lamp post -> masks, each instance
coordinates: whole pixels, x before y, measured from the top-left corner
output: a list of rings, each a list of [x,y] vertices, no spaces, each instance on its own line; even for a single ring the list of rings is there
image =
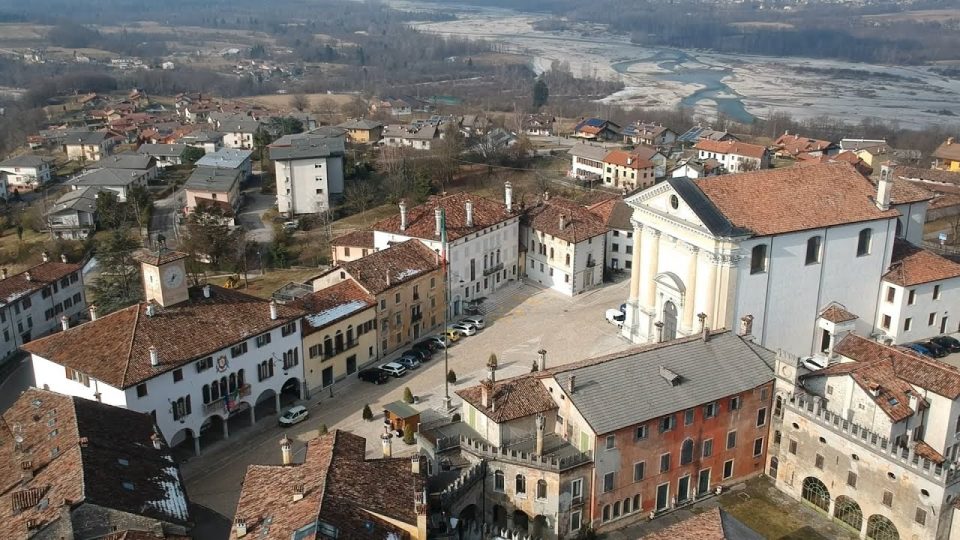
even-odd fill
[[[442,336],[444,347],[444,392],[443,405],[445,410],[449,412],[451,409],[451,400],[449,392],[449,370],[448,349],[450,344],[447,334],[448,320],[450,316],[451,295],[450,284],[450,273],[447,259],[448,255],[447,250],[448,248],[445,221],[445,212],[441,207],[441,248],[445,290],[446,299],[444,309]]]

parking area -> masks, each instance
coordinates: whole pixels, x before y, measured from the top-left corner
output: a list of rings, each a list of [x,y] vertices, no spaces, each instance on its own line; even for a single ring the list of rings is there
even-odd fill
[[[280,464],[279,441],[284,433],[294,439],[296,458],[302,459],[305,443],[318,435],[321,423],[329,429],[344,429],[367,438],[367,457],[378,457],[381,453],[380,435],[383,429],[383,406],[402,398],[406,386],[420,399],[415,407],[421,411],[424,423],[437,415],[444,399],[445,373],[443,355],[441,351],[417,370],[381,385],[362,382],[352,377],[312,396],[305,404],[309,411],[309,419],[282,431],[274,418],[266,418],[261,422],[209,447],[204,454],[183,463],[182,469],[191,499],[225,518],[214,522],[230,526],[244,473],[249,464]],[[490,353],[498,354],[500,378],[528,373],[540,348],[547,349],[547,367],[622,350],[631,345],[618,335],[617,328],[603,319],[606,309],[619,306],[627,295],[628,282],[620,282],[571,298],[528,284],[512,284],[488,298],[483,305],[486,327],[474,336],[463,338],[448,350],[448,366],[457,373],[457,382],[448,387],[455,407],[460,403],[454,392],[459,388],[477,384],[485,375],[485,365]],[[398,456],[412,454],[416,448],[393,439],[393,455]],[[370,423],[361,419],[361,409],[368,403],[376,416]],[[223,537],[224,531],[208,531],[211,538]]]

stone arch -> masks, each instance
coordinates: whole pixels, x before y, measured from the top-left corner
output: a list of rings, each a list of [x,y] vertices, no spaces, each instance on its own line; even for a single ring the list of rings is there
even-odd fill
[[[823,482],[814,477],[808,477],[804,479],[802,487],[802,498],[816,507],[826,512],[829,511],[830,497],[829,491]]]
[[[506,528],[508,523],[506,510],[502,505],[497,504],[492,507],[492,519],[493,523],[497,530],[501,530]]]
[[[280,394],[281,404],[287,404],[297,400],[301,399],[301,380],[297,377],[293,376],[288,378],[282,385]]]
[[[530,523],[530,519],[528,513],[518,509],[513,512],[513,529],[525,533],[529,530]]]
[[[277,393],[273,389],[267,388],[258,395],[254,404],[257,418],[261,418],[266,415],[277,413]]]
[[[459,520],[464,523],[464,526],[477,521],[479,516],[479,510],[476,504],[469,504],[461,510],[458,516]]]
[[[169,446],[172,447],[178,446],[185,443],[190,443],[191,448],[192,450],[192,440],[195,436],[193,428],[183,428],[172,435],[169,442]]]
[[[838,496],[835,501],[834,518],[843,523],[851,527],[859,533],[862,527],[863,521],[863,516],[861,508],[855,500],[845,496]]]
[[[693,458],[694,444],[693,440],[690,438],[686,438],[683,442],[681,446],[680,459],[680,465],[686,465],[692,462]]]
[[[893,523],[883,515],[875,514],[870,516],[867,523],[866,538],[873,540],[899,540],[899,532]]]
[[[536,539],[545,537],[549,531],[549,523],[545,515],[538,515],[533,518],[530,532],[532,538]]]
[[[662,335],[662,342],[670,341],[677,338],[678,310],[677,306],[671,299],[664,302],[661,315],[661,320],[663,324]]]

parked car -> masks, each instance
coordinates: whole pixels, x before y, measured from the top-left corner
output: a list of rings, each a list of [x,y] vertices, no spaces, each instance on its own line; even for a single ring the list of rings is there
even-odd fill
[[[416,359],[422,363],[430,359],[431,355],[429,352],[425,352],[423,349],[414,347],[406,351],[402,355],[402,357],[410,357]]]
[[[431,355],[441,348],[442,344],[442,339],[435,340],[431,338],[427,338],[418,342],[413,345],[413,349],[414,348],[430,350]]]
[[[419,368],[421,364],[420,360],[412,356],[402,356],[395,361],[398,365],[399,364],[408,370],[413,370]]]
[[[407,370],[404,366],[396,362],[390,362],[380,367],[380,369],[389,375],[399,378],[405,375]]]
[[[469,323],[461,322],[448,326],[448,330],[454,330],[458,332],[464,336],[474,336],[477,332],[477,328],[473,325]]]
[[[451,344],[456,342],[460,339],[461,335],[460,331],[452,328],[446,328],[445,334],[448,340]]]
[[[382,384],[389,380],[389,375],[384,371],[380,369],[365,369],[358,372],[358,377],[360,380],[376,384]]]
[[[827,358],[820,356],[810,356],[802,358],[801,362],[802,366],[811,371],[816,371],[827,367]]]
[[[436,350],[441,350],[446,348],[447,344],[446,339],[442,335],[430,336],[423,341],[433,344],[436,348]]]
[[[960,352],[960,341],[952,337],[948,336],[940,336],[932,339],[931,341],[946,349],[951,353]]]
[[[608,309],[605,314],[606,320],[611,323],[616,325],[618,327],[622,327],[625,319],[625,314],[618,309]]]
[[[304,406],[295,406],[288,409],[279,417],[278,422],[280,426],[290,426],[307,419],[309,412]]]
[[[937,358],[941,358],[946,356],[950,353],[947,349],[937,344],[931,340],[932,341],[922,342],[919,344],[928,349],[933,357]]]
[[[626,303],[622,303],[619,308],[619,309],[622,313],[626,313]]]
[[[931,351],[924,346],[918,343],[911,343],[904,345],[904,347],[924,356],[932,357]]]
[[[459,322],[470,324],[474,326],[479,330],[485,328],[485,320],[483,316],[477,315],[465,317]]]

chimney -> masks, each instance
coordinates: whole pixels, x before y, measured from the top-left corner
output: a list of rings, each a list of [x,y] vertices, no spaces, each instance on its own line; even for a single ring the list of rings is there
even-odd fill
[[[24,272],[24,277],[28,282],[32,281],[32,277],[30,272],[29,271],[25,271],[27,272]]]
[[[954,138],[952,137],[948,137],[946,140],[946,145],[949,146],[953,144],[954,142]]]
[[[63,331],[65,331],[69,329],[70,325],[69,320],[67,316],[63,315],[60,319],[61,327]]]
[[[97,320],[97,308],[95,304],[91,304],[88,308],[90,317],[90,320],[93,321]]]
[[[490,408],[490,400],[491,388],[489,388],[493,385],[488,382],[490,381],[481,381],[481,405],[485,408]]]
[[[282,458],[282,464],[286,466],[292,465],[293,458],[292,447],[292,440],[288,436],[284,435],[280,441],[281,452]]]
[[[62,263],[66,264],[68,261],[67,255],[65,253],[61,253],[60,258]]]
[[[6,279],[8,276],[8,272],[6,268],[2,268],[1,270],[0,268],[0,279]]]
[[[537,351],[538,355],[537,363],[538,371],[543,372],[546,368],[546,356],[547,352],[544,348]]]
[[[156,313],[156,307],[152,300],[146,304],[146,315],[149,317],[153,317]]]
[[[438,206],[435,210],[435,236],[440,237],[442,233],[443,210]]]
[[[512,212],[512,203],[513,191],[511,182],[507,181],[504,186],[505,192],[505,205],[508,212]]]
[[[628,166],[632,165],[633,159],[633,158],[628,156],[626,160],[626,163]]]
[[[739,335],[744,337],[752,335],[752,325],[754,317],[748,314],[740,319],[740,328]]]
[[[401,219],[400,230],[405,231],[407,227],[407,209],[406,202],[402,199],[399,204],[400,214]]]
[[[299,482],[294,485],[294,491],[292,497],[292,501],[296,502],[304,498],[305,490],[305,486],[303,482]]]
[[[275,300],[271,300],[269,304],[270,312],[270,316],[271,320],[276,320],[278,317],[278,306]]]
[[[561,231],[564,230],[565,226],[566,216],[562,213],[559,218],[559,228]]]
[[[211,288],[209,284],[205,284],[202,289],[204,298],[210,298],[211,296]]]
[[[44,250],[41,254],[42,260],[44,262],[49,262],[50,259],[49,252],[48,252]]]
[[[908,392],[909,406],[912,410],[916,412],[919,404],[918,396],[912,392]]]
[[[708,326],[704,324],[702,330],[702,339],[705,343],[710,341],[710,330]]]
[[[159,360],[158,351],[156,347],[151,345],[149,348],[150,364],[151,366],[155,367],[159,365]]]
[[[422,456],[418,453],[411,457],[411,470],[414,475],[421,475],[421,462]]]
[[[157,432],[152,433],[150,438],[153,446],[156,450],[162,450],[162,441],[160,436]]]
[[[391,286],[391,274],[390,270],[386,270],[385,273],[386,284],[388,288]]]
[[[535,455],[541,456],[543,453],[545,430],[545,426],[546,418],[542,413],[537,415],[535,420],[536,424],[536,432]]]
[[[571,375],[568,381],[568,389],[567,387],[568,393],[572,394],[574,393],[576,388],[575,379],[575,375]]]
[[[234,522],[234,531],[236,539],[244,538],[247,533],[247,528],[245,519],[237,517]]]
[[[876,204],[879,209],[885,211],[890,208],[892,186],[893,186],[892,172],[888,165],[882,165],[879,179],[877,187],[877,191]]]
[[[472,201],[468,200],[465,204],[466,218],[466,227],[474,227],[474,222],[473,205]]]
[[[384,424],[384,433],[380,437],[382,445],[382,457],[387,458],[392,457],[392,441],[393,435],[390,431],[389,424]]]
[[[549,201],[549,196],[550,196],[548,191],[545,191],[543,195],[543,200],[545,201]]]

